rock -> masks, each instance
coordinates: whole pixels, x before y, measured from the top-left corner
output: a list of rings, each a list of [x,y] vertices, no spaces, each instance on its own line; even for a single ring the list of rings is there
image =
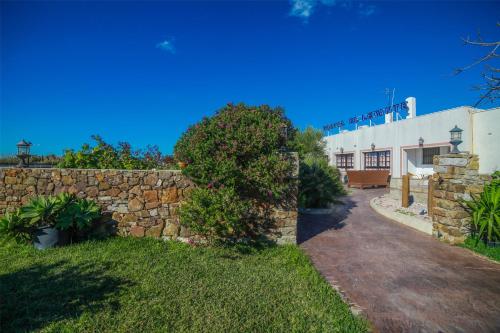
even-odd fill
[[[69,186],[70,185],[74,184],[74,180],[70,175],[66,175],[62,177],[62,181],[63,185]]]
[[[157,190],[145,190],[143,194],[144,197],[146,202],[157,202],[158,200],[158,194]]]
[[[158,180],[158,176],[152,173],[148,175],[144,178],[144,184],[147,185],[151,186],[155,186]]]
[[[142,210],[143,206],[143,203],[136,198],[134,198],[128,202],[128,207],[129,211],[133,212]]]
[[[7,184],[11,184],[12,185],[17,183],[17,178],[15,177],[6,176],[4,181],[6,185]]]
[[[163,235],[168,236],[178,236],[179,231],[179,227],[177,224],[171,223],[167,223],[163,231]]]
[[[99,192],[98,188],[95,186],[89,186],[85,191],[88,197],[92,198],[97,197],[97,196]]]
[[[119,195],[122,191],[118,188],[114,187],[115,188],[112,188],[106,191],[106,195],[108,196],[115,197]]]
[[[178,201],[178,197],[177,188],[175,187],[169,187],[163,191],[161,199],[161,202],[165,204],[166,203],[174,203]]]
[[[149,228],[146,232],[146,236],[157,238],[160,238],[160,235],[161,237],[164,226],[164,222],[162,222],[158,225],[156,225]]]
[[[134,237],[144,237],[145,235],[145,231],[144,227],[140,226],[132,226],[130,229],[130,235]]]

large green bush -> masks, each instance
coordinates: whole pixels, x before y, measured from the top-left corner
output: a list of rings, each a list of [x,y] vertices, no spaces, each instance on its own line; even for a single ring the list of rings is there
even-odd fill
[[[189,198],[185,202],[180,211],[180,215],[181,221],[184,221],[184,225],[196,234],[203,235],[211,242],[221,239],[238,239],[247,235],[252,231],[248,220],[251,215],[251,206],[250,201],[240,199],[233,188],[225,187],[216,189],[212,188],[198,188],[192,191]]]
[[[174,167],[172,157],[163,155],[159,150],[157,146],[148,146],[146,151],[133,150],[130,144],[126,142],[120,142],[116,147],[104,141],[100,136],[95,135],[91,138],[97,143],[93,146],[84,143],[79,151],[66,150],[58,165],[61,168],[103,169],[130,169],[128,170],[161,169],[170,168]]]
[[[290,186],[289,178],[294,168],[293,160],[286,154],[282,154],[282,149],[287,147],[289,139],[293,139],[295,130],[281,108],[272,108],[266,105],[254,106],[228,104],[217,112],[213,117],[207,117],[187,130],[175,145],[174,153],[175,159],[186,164],[183,172],[202,188],[210,188],[209,192],[200,190],[197,194],[204,198],[202,207],[206,210],[213,211],[212,207],[217,206],[222,197],[232,197],[232,200],[239,203],[252,202],[254,207],[267,205],[286,200]],[[239,218],[240,225],[235,227],[232,217],[236,216],[233,211],[214,219],[201,214],[191,214],[192,211],[198,211],[198,196],[194,200],[186,202],[181,208],[182,223],[191,227],[197,224],[201,226],[212,225],[214,220],[217,226],[212,228],[220,238],[226,238],[230,235],[241,237],[251,235],[250,230],[260,229],[255,225],[251,228],[247,218]],[[219,193],[223,187],[225,193]]]

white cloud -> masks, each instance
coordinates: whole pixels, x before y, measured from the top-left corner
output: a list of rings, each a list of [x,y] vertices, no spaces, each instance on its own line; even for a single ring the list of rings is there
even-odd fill
[[[163,41],[157,44],[156,43],[156,48],[158,48],[169,53],[174,54],[176,50],[173,44],[173,39],[167,39]]]
[[[343,9],[349,11],[352,9],[355,9],[361,17],[366,17],[370,16],[374,14],[376,10],[376,5],[366,5],[362,3],[358,3],[357,9],[352,0],[290,0],[291,7],[289,15],[298,17],[302,19],[307,22],[308,18],[314,13],[317,8],[322,6],[331,7],[338,6]]]
[[[363,17],[367,17],[372,15],[374,14],[376,10],[376,6],[374,5],[366,5],[362,3],[360,3],[358,7],[358,11],[359,15]]]
[[[291,3],[292,7],[290,11],[290,15],[293,16],[301,17],[305,19],[307,19],[313,12],[314,7],[318,4],[316,0],[291,0]]]

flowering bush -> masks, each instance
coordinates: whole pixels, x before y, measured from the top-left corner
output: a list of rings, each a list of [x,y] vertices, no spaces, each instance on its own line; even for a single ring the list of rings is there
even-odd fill
[[[253,203],[255,207],[285,200],[289,186],[289,177],[293,169],[293,161],[280,151],[287,146],[295,131],[291,123],[285,116],[281,108],[272,108],[266,105],[254,106],[228,104],[217,112],[213,117],[207,117],[187,130],[175,145],[174,154],[175,159],[186,164],[183,172],[202,188],[211,190],[207,192],[202,192],[205,204],[201,206],[208,211],[212,211],[212,205],[216,206],[219,196],[232,196],[234,201],[239,205],[248,201]],[[209,218],[202,214],[185,214],[181,212],[181,222],[192,227],[196,224],[202,226],[216,224],[212,229],[222,238],[233,234],[239,237],[249,233],[249,225],[240,225],[235,229],[233,220],[229,220],[226,215],[215,219]],[[190,211],[194,209],[194,201],[187,201],[181,210]],[[240,216],[239,220],[244,224],[248,221]],[[223,188],[224,194],[219,193]],[[229,216],[236,216],[232,212]]]
[[[209,241],[213,242],[222,239],[237,239],[248,234],[249,230],[246,220],[250,215],[251,205],[249,201],[245,200],[240,200],[234,189],[223,187],[218,189],[210,188],[198,188],[192,191],[190,196],[182,206],[180,210],[180,217],[186,227],[197,234],[204,235]]]
[[[105,142],[100,136],[95,135],[91,137],[97,144],[93,147],[88,144],[84,144],[80,150],[76,152],[72,150],[66,150],[61,160],[58,164],[58,167],[63,168],[101,169],[133,169],[137,170],[171,168],[173,165],[173,157],[162,155],[157,146],[148,146],[145,152],[138,150],[134,151],[129,143],[125,142],[121,142],[115,147]]]

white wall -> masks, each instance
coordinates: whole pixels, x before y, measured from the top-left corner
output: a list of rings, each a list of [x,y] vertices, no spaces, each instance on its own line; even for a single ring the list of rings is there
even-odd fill
[[[473,153],[479,155],[479,173],[488,174],[500,169],[500,108],[493,108],[495,109],[477,111],[472,114],[473,132]]]
[[[406,172],[402,162],[406,160],[406,149],[418,148],[418,141],[421,136],[424,140],[424,147],[448,145],[450,135],[449,131],[456,125],[464,130],[462,138],[464,142],[458,148],[463,151],[472,150],[472,130],[471,114],[475,109],[468,107],[458,107],[453,109],[428,114],[410,119],[406,119],[385,124],[383,116],[377,120],[382,124],[376,126],[360,128],[359,129],[325,137],[327,144],[327,152],[330,157],[330,161],[335,165],[335,154],[340,152],[340,148],[344,148],[344,153],[354,152],[354,168],[359,170],[364,168],[363,161],[363,152],[370,151],[371,144],[375,143],[375,150],[391,150],[391,174],[395,177],[399,177]]]

